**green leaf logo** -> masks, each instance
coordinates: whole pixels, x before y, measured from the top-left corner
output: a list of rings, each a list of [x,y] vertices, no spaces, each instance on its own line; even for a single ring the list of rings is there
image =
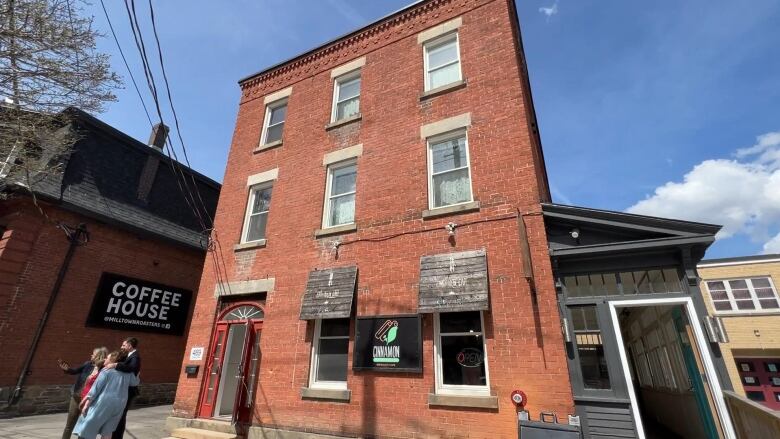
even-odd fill
[[[394,325],[388,332],[386,338],[386,344],[389,344],[396,339],[398,327]]]

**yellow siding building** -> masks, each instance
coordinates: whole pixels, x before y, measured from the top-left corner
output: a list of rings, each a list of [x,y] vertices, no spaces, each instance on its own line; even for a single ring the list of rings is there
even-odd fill
[[[729,341],[720,345],[727,368],[735,391],[776,410],[780,410],[780,301],[778,297],[778,286],[780,282],[780,254],[733,258],[704,260],[697,266],[702,282],[701,288],[710,316],[721,318]]]

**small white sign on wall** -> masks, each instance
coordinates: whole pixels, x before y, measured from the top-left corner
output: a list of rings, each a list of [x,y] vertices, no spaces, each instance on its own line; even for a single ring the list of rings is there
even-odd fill
[[[204,351],[204,347],[197,347],[197,346],[191,348],[190,357],[190,361],[201,361],[203,358]]]

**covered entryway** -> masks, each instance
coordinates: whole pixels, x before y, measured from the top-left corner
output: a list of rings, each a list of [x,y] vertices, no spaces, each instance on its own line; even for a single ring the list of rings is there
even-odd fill
[[[206,367],[206,375],[199,408],[199,416],[203,417],[230,420],[236,423],[250,423],[254,397],[261,359],[260,342],[264,311],[260,305],[252,302],[234,304],[222,312],[216,324]]]

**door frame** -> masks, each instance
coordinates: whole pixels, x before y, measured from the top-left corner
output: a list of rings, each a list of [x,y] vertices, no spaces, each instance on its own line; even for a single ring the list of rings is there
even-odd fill
[[[613,328],[617,342],[620,359],[633,414],[638,435],[640,439],[645,439],[645,434],[639,411],[637,396],[630,381],[631,377],[625,346],[618,319],[617,308],[646,306],[669,305],[682,305],[691,324],[697,345],[701,354],[705,373],[710,383],[716,410],[722,426],[726,439],[736,439],[736,435],[726,406],[719,379],[704,336],[691,298],[687,297],[676,297],[672,298],[663,298],[609,301],[607,303],[611,316]]]

